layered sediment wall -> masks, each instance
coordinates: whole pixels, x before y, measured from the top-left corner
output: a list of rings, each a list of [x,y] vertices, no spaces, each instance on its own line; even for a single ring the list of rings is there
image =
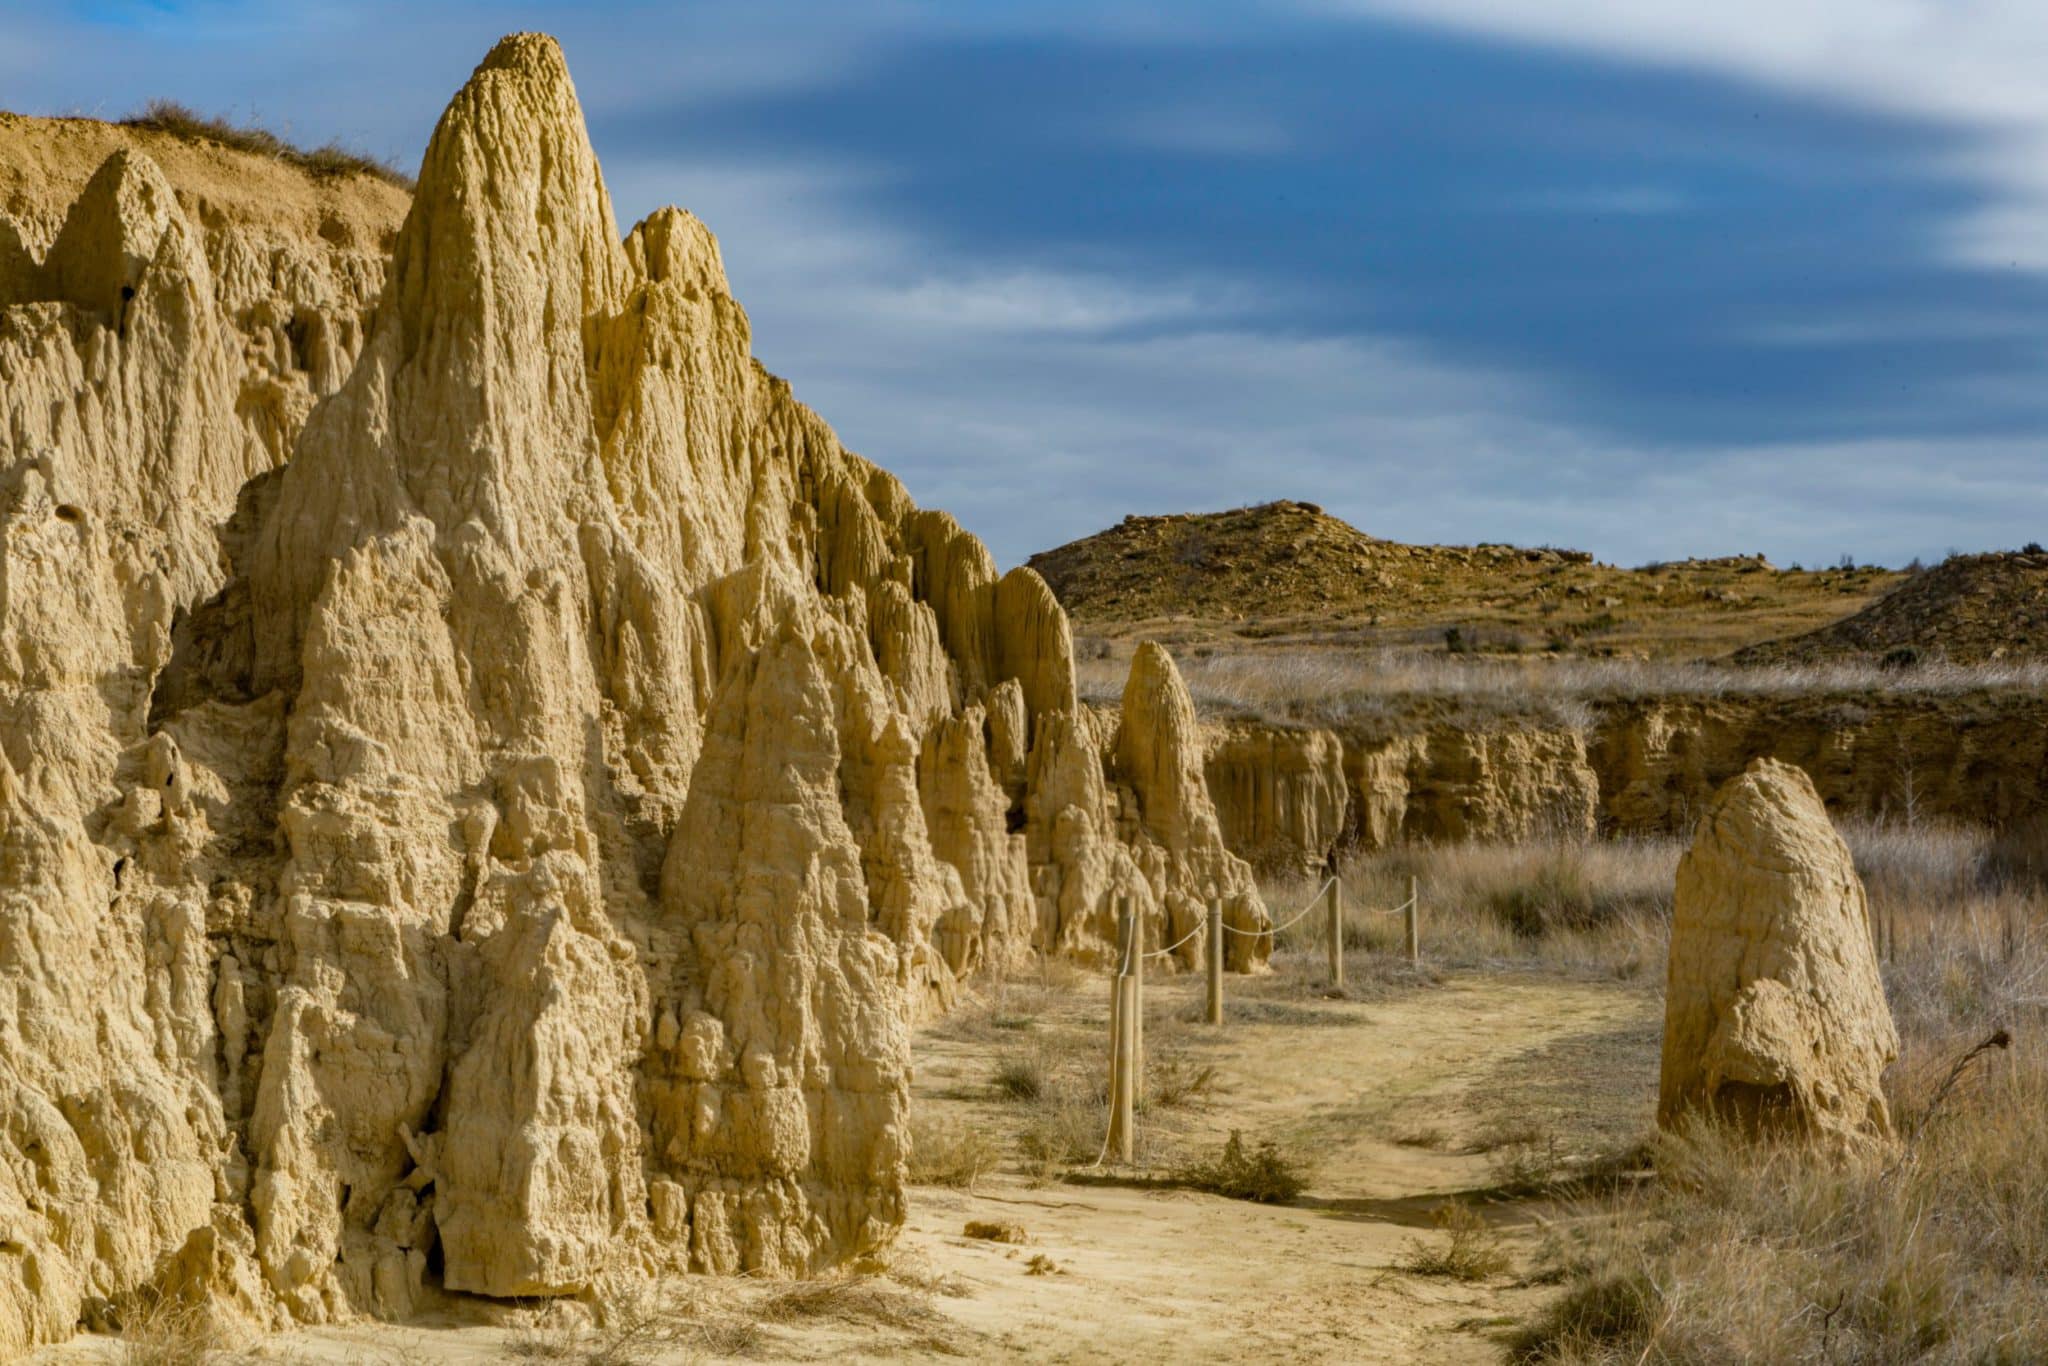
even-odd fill
[[[1540,713],[1473,720],[1428,720],[1426,709],[1346,730],[1283,726],[1237,719],[1210,726],[1205,761],[1226,837],[1241,854],[1274,868],[1319,866],[1334,845],[1350,843],[1370,851],[1409,842],[1511,841],[1556,834],[1687,832],[1714,791],[1759,756],[1779,759],[1805,770],[1832,816],[1933,820],[2006,827],[2048,808],[2048,699],[2018,688],[1981,690],[1683,696],[1593,702],[1582,725],[1567,725]]]

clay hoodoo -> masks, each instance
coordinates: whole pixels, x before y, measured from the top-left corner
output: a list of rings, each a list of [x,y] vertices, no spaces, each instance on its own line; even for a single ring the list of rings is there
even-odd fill
[[[1223,850],[1185,689],[1162,651],[1140,653],[1115,736],[1077,703],[1066,618],[1030,570],[998,577],[982,544],[854,454],[754,361],[711,234],[686,212],[663,209],[620,240],[560,50],[527,34],[497,46],[443,114],[367,325],[341,296],[311,353],[250,347],[249,319],[321,307],[285,293],[254,304],[218,288],[187,211],[146,155],[120,152],[93,179],[50,247],[0,258],[0,381],[11,423],[0,431],[0,1211],[0,1350],[61,1337],[153,1288],[265,1319],[409,1314],[440,1287],[495,1296],[579,1294],[608,1272],[812,1270],[876,1247],[902,1221],[910,1022],[950,1004],[964,975],[1040,952],[1103,953],[1120,892],[1168,931],[1223,897],[1241,968],[1263,957],[1267,919],[1246,866]]]
[[[1712,1116],[1752,1131],[1784,1132],[1853,1147],[1886,1137],[1891,1131],[1880,1076],[1897,1055],[1898,1041],[1879,978],[1864,892],[1850,856],[1804,772],[1789,765],[1761,758],[1717,792],[1679,869],[1673,910],[1658,1121],[1669,1128],[1694,1115]]]

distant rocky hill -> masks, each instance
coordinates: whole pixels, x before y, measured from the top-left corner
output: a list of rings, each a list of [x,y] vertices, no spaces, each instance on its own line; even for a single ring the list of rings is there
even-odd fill
[[[1222,512],[1130,517],[1100,533],[1036,555],[1029,560],[1083,629],[1103,636],[1138,627],[1172,637],[1303,638],[1491,652],[1533,651],[1715,658],[1747,644],[1811,630],[1868,604],[1898,577],[1877,567],[1779,570],[1759,555],[1673,561],[1629,569],[1599,563],[1585,551],[1489,544],[1470,546],[1413,545],[1371,536],[1309,503],[1285,500]]]
[[[2048,553],[2034,550],[1955,556],[1909,578],[1859,612],[1810,632],[1742,649],[1736,657],[1741,663],[1804,662],[1858,658],[1903,664],[1938,661],[1965,664],[2048,657]]]
[[[1281,618],[1379,606],[1419,578],[1467,570],[1510,572],[1519,567],[1592,562],[1587,552],[1488,546],[1469,548],[1406,545],[1369,536],[1311,503],[1284,500],[1217,513],[1130,517],[1108,530],[1032,557],[1029,562],[1075,615],[1099,619],[1131,620],[1175,615],[1220,616],[1236,619]]]

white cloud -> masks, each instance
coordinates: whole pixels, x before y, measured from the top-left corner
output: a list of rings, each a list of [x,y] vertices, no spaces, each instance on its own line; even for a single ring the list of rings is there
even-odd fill
[[[1414,540],[1572,544],[1621,562],[1762,550],[1779,561],[1831,562],[1842,553],[1891,561],[2035,538],[2048,518],[2039,442],[1947,438],[1703,449],[1629,445],[1556,416],[1547,377],[1452,364],[1413,344],[1381,336],[1299,337],[1241,324],[1252,282],[1218,277],[1136,281],[1049,266],[962,260],[862,207],[879,169],[611,158],[606,166],[623,215],[678,198],[719,232],[736,293],[754,317],[756,350],[855,447],[903,477],[920,502],[947,508],[990,541],[1004,564],[1110,524],[1126,513],[1216,508],[1289,496],[1317,502],[1375,534]]]
[[[1952,169],[1984,181],[1997,192],[1997,202],[1957,218],[1944,245],[1954,259],[1976,265],[2048,270],[2048,79],[2048,5],[2036,0],[1736,0],[1705,4],[1677,0],[1302,0],[1308,8],[1409,21],[1485,36],[1732,77],[1859,108],[1947,123],[1974,136],[1971,148]]]
[[[1242,321],[1289,312],[1267,281],[1216,274],[1115,273],[1058,260],[959,254],[869,209],[890,170],[878,165],[725,159],[691,144],[684,116],[671,159],[600,148],[623,224],[674,198],[719,231],[736,292],[754,317],[757,350],[856,447],[902,475],[920,501],[948,508],[989,539],[1005,563],[1133,513],[1222,506],[1288,496],[1316,501],[1372,532],[1406,539],[1574,543],[1619,561],[1761,549],[1778,559],[1888,558],[2035,539],[2048,516],[2038,442],[1930,439],[1704,450],[1631,446],[1557,416],[1552,376],[1459,365],[1395,338],[1295,336]],[[174,41],[117,41],[38,9],[0,22],[0,65],[12,104],[55,109],[162,93],[209,107],[289,111],[317,138],[339,133],[410,158],[423,144],[440,105],[503,28],[536,23],[559,30],[592,111],[677,110],[705,97],[831,81],[906,20],[899,9],[714,31],[697,12],[636,12],[634,24],[464,5],[396,8],[332,7],[314,43],[288,24],[186,31]],[[2014,151],[2031,136],[2048,148],[2048,85],[2037,96],[2031,68],[2048,22],[2009,6],[1992,24],[2014,51],[1984,55],[1985,38],[1916,34],[1909,20],[1949,30],[1948,12],[1982,15],[1995,5],[1824,1],[1655,15],[1648,4],[1518,0],[1359,0],[1378,13],[1457,23],[1481,32],[1717,71],[1868,105],[1966,121],[1981,132],[1971,171],[2005,188],[1996,210],[1957,226],[1957,250],[2048,259],[2048,154],[2025,166]],[[1643,185],[1558,191],[1557,211],[1648,212],[1679,209]],[[1860,327],[1880,338],[1891,319],[1789,320],[1778,344],[1838,344]],[[1134,135],[1201,131],[1170,107]],[[1172,28],[1169,16],[1144,12],[1124,23]],[[1957,337],[1998,321],[1957,318]],[[1900,75],[1922,47],[1930,69]],[[1274,130],[1238,142],[1248,155]],[[90,64],[56,58],[92,49]]]

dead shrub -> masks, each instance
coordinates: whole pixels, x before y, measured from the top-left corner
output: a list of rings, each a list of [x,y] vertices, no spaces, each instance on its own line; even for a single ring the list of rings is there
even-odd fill
[[[777,1289],[754,1304],[755,1315],[766,1323],[792,1323],[804,1321],[833,1321],[861,1327],[889,1329],[909,1335],[908,1346],[941,1355],[961,1356],[959,1326],[935,1309],[927,1297],[892,1287],[873,1277],[854,1276],[797,1283]]]
[[[1016,1140],[1030,1177],[1041,1183],[1052,1180],[1065,1166],[1094,1160],[1100,1151],[1106,1121],[1101,1106],[1063,1097],[1034,1105]]]
[[[1149,1049],[1146,1064],[1147,1082],[1144,1099],[1147,1106],[1163,1108],[1180,1108],[1196,1105],[1208,1099],[1218,1088],[1218,1075],[1214,1064],[1196,1062],[1182,1053],[1161,1049]]]
[[[992,1084],[999,1095],[1009,1100],[1032,1101],[1042,1098],[1050,1088],[1048,1060],[1042,1051],[1009,1053],[998,1059],[991,1078]]]
[[[911,1150],[909,1160],[909,1173],[912,1183],[957,1188],[971,1188],[984,1176],[996,1170],[1000,1162],[1000,1148],[996,1141],[976,1126],[948,1116],[913,1110],[910,1126]]]
[[[1290,1203],[1305,1189],[1308,1176],[1304,1163],[1283,1153],[1273,1140],[1260,1140],[1248,1147],[1239,1130],[1232,1130],[1218,1159],[1190,1162],[1176,1172],[1178,1184],[1231,1198],[1263,1203]]]
[[[144,1291],[122,1308],[121,1359],[127,1366],[202,1366],[232,1346],[218,1318],[201,1305]]]
[[[1446,1236],[1442,1245],[1434,1245],[1411,1238],[1398,1266],[1411,1274],[1449,1278],[1467,1282],[1482,1281],[1505,1272],[1513,1262],[1496,1233],[1476,1211],[1465,1205],[1447,1201],[1432,1213],[1433,1224]]]
[[[231,149],[286,162],[319,179],[363,174],[411,191],[415,180],[384,160],[331,142],[311,149],[302,148],[260,126],[233,123],[224,117],[203,115],[179,102],[161,98],[148,101],[138,112],[119,121],[124,126],[161,132],[188,142],[212,142]]]

